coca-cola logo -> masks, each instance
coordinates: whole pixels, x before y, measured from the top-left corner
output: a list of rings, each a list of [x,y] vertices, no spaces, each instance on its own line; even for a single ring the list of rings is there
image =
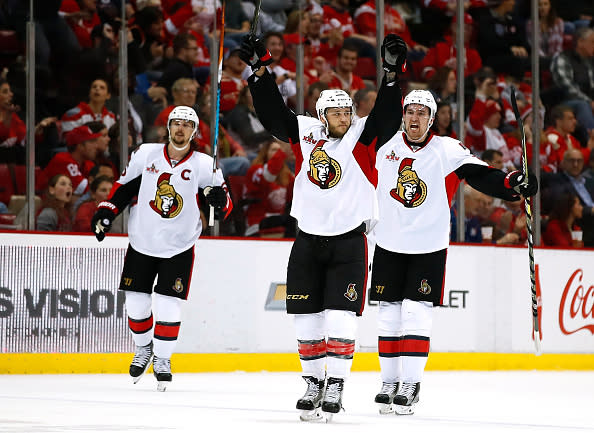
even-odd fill
[[[582,283],[583,273],[583,269],[577,269],[571,276],[566,285],[561,298],[559,310],[559,323],[561,331],[567,335],[574,333],[583,329],[587,329],[594,335],[594,285],[590,285],[587,289]]]

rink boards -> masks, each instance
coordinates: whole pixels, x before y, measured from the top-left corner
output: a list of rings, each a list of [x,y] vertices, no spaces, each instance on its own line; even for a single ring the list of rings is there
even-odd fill
[[[594,369],[594,251],[536,249],[535,256],[542,313],[543,355],[534,357],[528,256],[526,248],[456,245],[449,248],[444,299],[445,307],[436,309],[428,368],[437,370],[458,369],[482,370],[499,369]],[[89,372],[122,372],[127,370],[133,345],[128,332],[123,296],[117,289],[127,241],[125,236],[110,236],[100,244],[92,236],[0,233],[0,373]],[[202,239],[197,242],[195,267],[176,352],[172,361],[176,371],[295,371],[300,369],[291,317],[284,310],[286,265],[292,241]],[[378,370],[376,322],[377,306],[368,302],[359,323],[357,346],[353,369],[361,371]]]

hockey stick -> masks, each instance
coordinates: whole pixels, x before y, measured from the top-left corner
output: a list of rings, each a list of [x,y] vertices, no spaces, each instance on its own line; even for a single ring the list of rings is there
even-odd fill
[[[212,150],[213,165],[212,178],[212,184],[214,185],[216,176],[218,148],[219,127],[220,107],[221,83],[222,73],[223,51],[224,37],[225,15],[225,1],[223,0],[222,3],[221,20],[221,24],[219,38],[219,50],[217,76],[217,91],[215,116],[214,135]],[[214,209],[211,204],[209,215],[209,226],[214,226]],[[214,229],[218,231],[218,228]]]
[[[262,0],[256,0],[255,8],[252,20],[250,27],[249,33],[253,39],[256,35],[259,18],[259,16]]]
[[[532,306],[533,326],[533,335],[536,355],[540,355],[541,349],[540,324],[538,310],[538,303],[535,284],[535,270],[533,244],[533,223],[530,197],[525,197],[526,224],[528,235],[528,246],[530,273]],[[522,171],[524,178],[523,185],[528,184],[528,166],[525,134],[524,127],[517,105],[515,89],[512,85],[511,92],[511,103],[522,137],[521,141],[522,147]]]

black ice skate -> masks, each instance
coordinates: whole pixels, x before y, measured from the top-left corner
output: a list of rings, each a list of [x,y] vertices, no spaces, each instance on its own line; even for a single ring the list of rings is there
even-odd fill
[[[153,346],[152,342],[145,346],[136,346],[136,349],[134,357],[129,368],[129,373],[132,377],[134,383],[137,383],[141,378],[150,363],[153,357]]]
[[[338,413],[342,408],[342,397],[344,386],[344,379],[329,377],[326,384],[326,388],[322,405],[322,411],[326,413],[326,421],[328,422],[332,420],[332,415]]]
[[[397,414],[402,415],[406,415],[413,414],[415,405],[419,401],[420,383],[418,382],[416,383],[402,383],[393,401],[394,406],[394,410]]]
[[[324,381],[311,376],[307,376],[303,377],[307,384],[307,389],[303,397],[298,400],[296,408],[302,411],[300,417],[301,421],[318,421],[323,420],[321,412],[321,405],[324,393]]]
[[[154,375],[158,382],[157,390],[162,392],[165,391],[167,386],[172,380],[171,368],[170,359],[166,358],[160,358],[155,356],[153,361],[153,365]]]
[[[398,389],[398,383],[393,383],[383,382],[382,387],[380,391],[375,398],[375,402],[379,404],[379,410],[380,414],[389,414],[395,412],[392,404],[397,393]]]

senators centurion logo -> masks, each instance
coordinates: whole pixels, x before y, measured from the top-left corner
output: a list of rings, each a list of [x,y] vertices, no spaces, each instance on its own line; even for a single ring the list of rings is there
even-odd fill
[[[413,170],[412,166],[415,159],[411,158],[404,158],[401,163],[399,169],[399,174],[396,187],[390,191],[390,196],[401,203],[408,208],[413,208],[419,206],[425,201],[427,194],[427,187],[424,181],[420,179],[416,172]]]
[[[162,173],[157,180],[157,190],[155,195],[155,199],[149,202],[150,207],[163,218],[174,218],[180,213],[183,207],[183,199],[176,191],[174,187],[170,183],[171,173]]]
[[[176,293],[180,293],[182,292],[184,288],[183,286],[182,279],[180,278],[176,278],[176,279],[173,286],[172,287],[172,291],[173,289]]]
[[[348,300],[353,302],[356,301],[358,296],[355,288],[356,284],[354,283],[350,283],[344,295]]]
[[[310,181],[318,186],[322,189],[328,189],[334,187],[340,180],[342,174],[342,170],[338,162],[330,157],[322,147],[326,140],[319,140],[316,146],[313,150],[310,156],[309,161],[310,170],[308,172],[308,177]]]
[[[431,286],[428,284],[427,279],[422,279],[421,282],[420,286],[418,289],[419,292],[425,295],[429,295],[431,292]]]

